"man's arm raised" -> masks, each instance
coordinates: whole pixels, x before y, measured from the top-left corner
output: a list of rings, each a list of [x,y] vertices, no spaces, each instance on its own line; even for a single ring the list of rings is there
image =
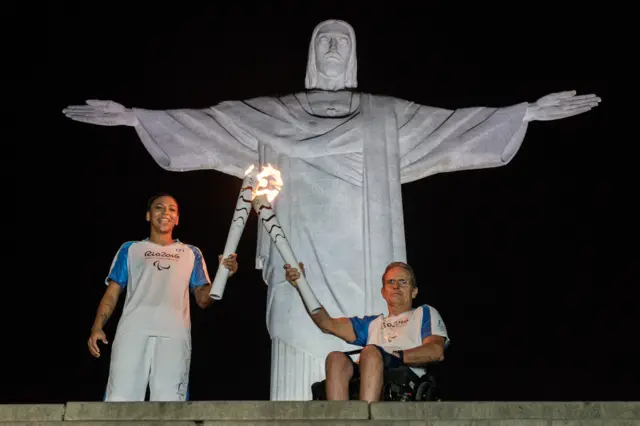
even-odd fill
[[[324,333],[331,334],[342,339],[348,343],[353,343],[357,337],[351,322],[349,318],[344,317],[340,318],[332,318],[327,312],[323,306],[320,310],[310,316],[313,321]],[[286,280],[290,283],[297,289],[296,280],[300,278],[301,274],[299,270],[286,263],[284,267],[286,271]],[[304,266],[302,262],[298,263],[303,274],[304,272]]]

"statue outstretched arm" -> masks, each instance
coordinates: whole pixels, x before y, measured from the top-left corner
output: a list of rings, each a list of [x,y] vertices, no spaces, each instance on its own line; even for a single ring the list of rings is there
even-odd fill
[[[107,100],[88,100],[85,105],[73,105],[63,109],[63,114],[74,121],[105,126],[133,126],[140,139],[157,164],[168,171],[185,171],[203,169],[211,169],[242,178],[248,165],[258,163],[258,141],[241,130],[238,123],[231,119],[222,111],[214,107],[201,109],[149,110],[134,108],[128,108],[116,102]],[[228,102],[229,108],[233,108],[235,104]]]
[[[484,107],[473,107],[448,110],[410,103],[398,103],[396,109],[398,117],[402,183],[409,182],[439,173],[505,166],[513,159],[520,147],[530,122],[562,119],[584,113],[599,105],[601,99],[593,94],[576,96],[575,90],[549,94],[532,103],[524,102],[514,105],[500,108]]]

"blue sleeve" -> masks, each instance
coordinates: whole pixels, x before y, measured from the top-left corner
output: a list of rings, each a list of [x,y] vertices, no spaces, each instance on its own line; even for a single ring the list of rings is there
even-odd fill
[[[421,338],[423,339],[432,335],[445,337],[445,349],[449,343],[449,336],[445,325],[438,311],[434,308],[427,305],[422,305],[423,314],[421,328]]]
[[[356,336],[355,341],[351,342],[351,344],[361,346],[366,346],[368,338],[368,334],[369,326],[372,321],[378,317],[378,315],[373,316],[366,316],[362,318],[356,317],[351,317],[349,318]]]
[[[189,284],[191,289],[197,288],[210,283],[210,281],[205,261],[200,250],[196,246],[189,245],[195,256],[194,263],[191,275]]]
[[[123,244],[118,251],[113,261],[108,275],[105,281],[105,284],[109,285],[109,281],[113,281],[117,283],[123,288],[127,286],[128,282],[128,259],[129,249],[134,242],[130,241]]]

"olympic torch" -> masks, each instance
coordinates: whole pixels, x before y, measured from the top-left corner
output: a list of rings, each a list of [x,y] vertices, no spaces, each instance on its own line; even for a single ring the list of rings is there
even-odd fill
[[[251,205],[258,181],[257,176],[257,171],[252,164],[246,171],[242,184],[234,213],[223,253],[223,260],[235,252],[249,216],[251,212]],[[222,299],[228,277],[230,271],[219,263],[217,271],[211,286],[210,297],[216,300]]]
[[[282,186],[282,182],[279,172],[268,165],[257,176],[258,183],[253,199],[253,207],[270,237],[274,242],[284,261],[294,267],[299,267],[299,263],[295,256],[283,230],[273,209],[271,203],[279,193]],[[311,314],[320,310],[321,306],[303,274],[302,273],[296,283],[305,305]]]

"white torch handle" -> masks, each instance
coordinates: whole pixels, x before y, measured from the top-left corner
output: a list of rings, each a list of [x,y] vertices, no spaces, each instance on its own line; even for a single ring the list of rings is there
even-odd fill
[[[210,296],[215,300],[220,300],[222,298],[230,271],[221,264],[219,264],[210,291]],[[243,232],[244,227],[241,228],[233,226],[230,230],[222,257],[222,261],[231,254],[235,252],[240,238]]]
[[[320,310],[321,306],[305,277],[301,272],[300,278],[295,282],[305,305],[310,313],[313,314]],[[284,238],[277,238],[275,242],[277,248],[286,264],[288,263],[293,267],[299,268],[298,262],[293,253],[288,241]]]
[[[244,178],[232,220],[231,225],[223,253],[223,260],[236,251],[240,239],[252,208],[251,204],[256,183],[256,175],[250,174]],[[217,301],[222,298],[230,271],[220,263],[210,289],[210,297]]]
[[[223,295],[226,284],[230,271],[226,268],[220,265],[219,265],[214,278],[210,292],[210,297],[216,300],[221,300]]]

